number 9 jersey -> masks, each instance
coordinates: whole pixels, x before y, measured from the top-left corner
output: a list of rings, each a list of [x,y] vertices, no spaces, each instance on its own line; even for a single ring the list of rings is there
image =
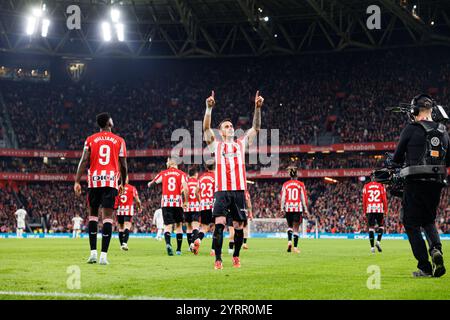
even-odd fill
[[[126,145],[124,139],[114,133],[102,131],[94,134],[88,137],[85,142],[84,149],[85,152],[90,151],[90,166],[88,170],[88,188],[94,188],[109,187],[118,189],[120,174],[119,161],[119,157],[126,157]]]

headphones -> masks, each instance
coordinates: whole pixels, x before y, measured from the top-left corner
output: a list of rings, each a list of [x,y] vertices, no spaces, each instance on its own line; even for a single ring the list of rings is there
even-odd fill
[[[419,115],[420,109],[421,108],[425,108],[429,109],[433,108],[436,104],[436,102],[429,95],[425,94],[419,94],[412,99],[411,104],[411,114],[415,116]],[[419,102],[419,100],[423,98],[427,100]]]

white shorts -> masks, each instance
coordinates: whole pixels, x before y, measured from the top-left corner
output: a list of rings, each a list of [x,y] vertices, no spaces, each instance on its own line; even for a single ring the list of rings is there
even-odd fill
[[[163,229],[164,227],[164,225],[162,224],[158,224],[157,227],[157,229]]]
[[[17,228],[20,229],[25,229],[25,222],[21,221],[18,221],[17,224]]]

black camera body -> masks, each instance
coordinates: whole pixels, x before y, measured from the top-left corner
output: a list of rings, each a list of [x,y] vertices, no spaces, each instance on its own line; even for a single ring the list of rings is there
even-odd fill
[[[381,183],[385,185],[387,190],[392,196],[401,197],[403,196],[405,182],[405,178],[400,176],[400,172],[403,166],[399,166],[394,163],[392,159],[393,159],[393,153],[386,153],[386,158],[384,164],[385,168],[380,169],[372,171],[372,176],[374,181]]]

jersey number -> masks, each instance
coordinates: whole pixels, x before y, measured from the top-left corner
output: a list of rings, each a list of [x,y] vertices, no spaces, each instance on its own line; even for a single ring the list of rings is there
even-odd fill
[[[171,191],[175,191],[176,187],[176,178],[174,177],[169,177],[168,180],[168,190]]]
[[[190,187],[190,192],[189,197],[191,200],[195,200],[196,198],[196,193],[195,195],[196,187],[194,186],[192,187]]]
[[[380,200],[380,191],[378,190],[368,190],[369,194],[370,194],[368,200],[370,202],[379,202]]]
[[[120,197],[120,201],[123,203],[126,203],[127,201],[127,195],[121,195]]]
[[[287,189],[289,195],[288,196],[289,200],[294,201],[298,200],[299,196],[299,192],[298,189]]]
[[[201,186],[201,194],[202,198],[206,198],[207,197],[209,198],[213,197],[213,185],[210,183],[202,183]]]
[[[102,165],[108,165],[110,161],[110,155],[111,151],[109,146],[107,145],[102,145],[99,149],[99,163]]]

